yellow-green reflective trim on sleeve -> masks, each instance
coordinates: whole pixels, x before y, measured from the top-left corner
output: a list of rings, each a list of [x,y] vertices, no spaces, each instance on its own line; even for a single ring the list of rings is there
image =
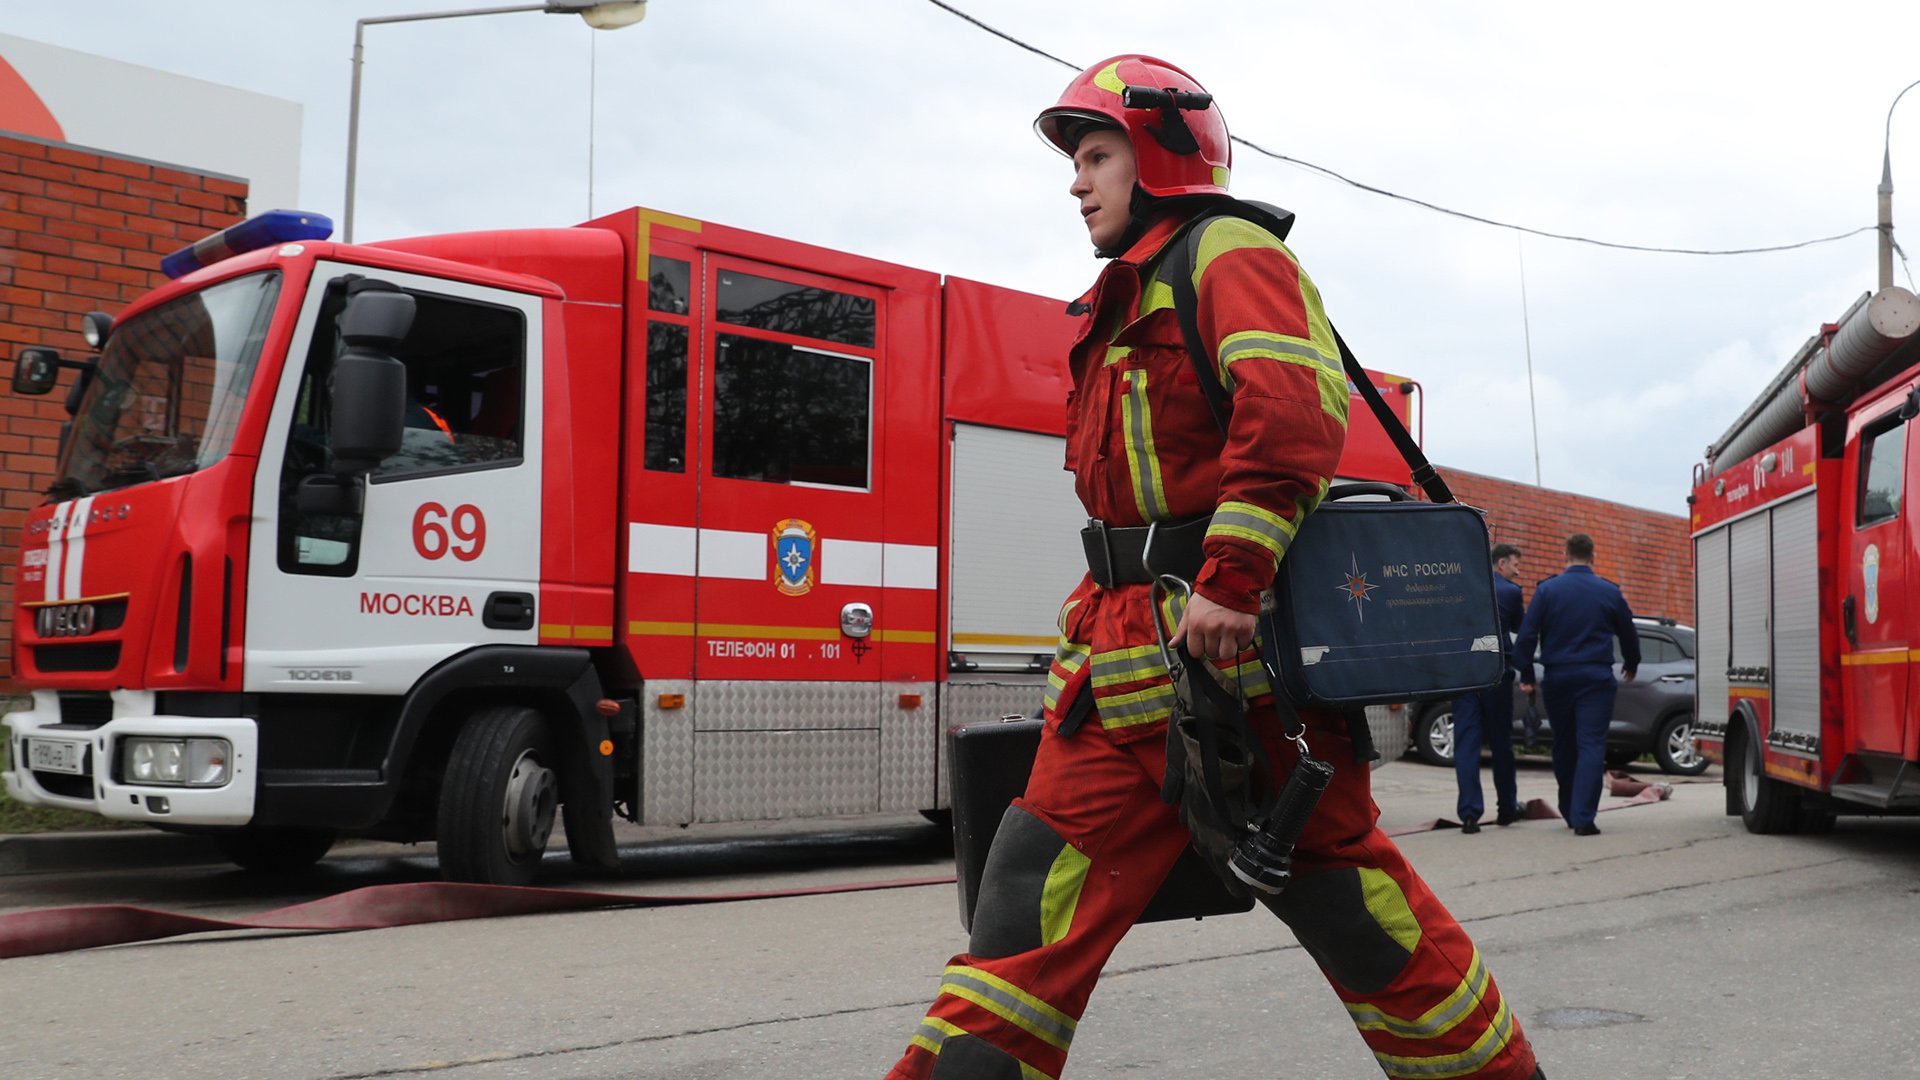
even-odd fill
[[[1279,251],[1294,265],[1309,337],[1304,340],[1286,335],[1275,335],[1278,339],[1300,342],[1309,346],[1324,365],[1336,372],[1345,370],[1338,360],[1340,353],[1317,288],[1287,246],[1263,228],[1243,218],[1221,216],[1208,224],[1197,245],[1193,282],[1197,295],[1203,295],[1204,275],[1213,260],[1232,251],[1244,249],[1266,249]],[[1216,343],[1216,358],[1221,360],[1224,380],[1226,364],[1223,357],[1227,340]],[[1341,395],[1343,417],[1347,393],[1343,387]]]
[[[1223,338],[1218,350],[1221,378],[1231,386],[1231,365],[1250,359],[1265,359],[1306,368],[1313,373],[1323,411],[1334,417],[1344,426],[1348,421],[1351,392],[1345,373],[1329,361],[1314,344],[1299,339],[1257,331],[1240,331]]]
[[[1230,536],[1256,544],[1271,553],[1276,563],[1285,553],[1297,533],[1297,526],[1274,512],[1253,504],[1229,499],[1218,505],[1206,533],[1207,537]]]
[[[1069,844],[1062,847],[1046,876],[1041,899],[1041,928],[1043,945],[1052,945],[1065,938],[1070,929],[1091,860],[1076,848]]]

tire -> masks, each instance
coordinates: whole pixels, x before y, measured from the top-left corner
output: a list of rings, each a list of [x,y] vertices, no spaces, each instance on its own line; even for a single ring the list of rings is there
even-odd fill
[[[1442,703],[1426,711],[1415,723],[1411,747],[1420,760],[1433,766],[1450,767],[1454,764],[1453,710],[1451,703]]]
[[[1699,776],[1707,770],[1709,762],[1699,751],[1692,738],[1692,715],[1683,713],[1665,719],[1658,727],[1653,750],[1655,761],[1664,773],[1685,776]]]
[[[526,885],[533,882],[559,812],[560,782],[552,735],[538,711],[521,705],[496,705],[480,709],[470,717],[456,739],[443,778],[438,807],[437,846],[442,876],[447,880],[500,885]]]
[[[952,828],[952,811],[948,808],[940,808],[938,809],[922,809],[917,812],[928,822],[942,828]]]
[[[1766,776],[1764,772],[1761,745],[1752,726],[1743,727],[1736,793],[1743,823],[1749,832],[1760,835],[1793,833],[1800,825],[1798,789]]]
[[[324,830],[293,827],[249,827],[243,829],[218,833],[214,837],[216,845],[225,857],[247,872],[265,876],[281,876],[296,873],[312,866],[329,851],[335,840],[334,834]]]

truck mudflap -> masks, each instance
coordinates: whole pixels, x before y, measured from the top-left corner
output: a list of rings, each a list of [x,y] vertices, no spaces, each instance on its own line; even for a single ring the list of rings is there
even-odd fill
[[[32,709],[0,718],[10,732],[11,768],[3,775],[7,795],[23,803],[92,812],[111,819],[167,826],[241,826],[254,818],[258,772],[258,729],[253,718],[161,715],[156,711],[156,696],[152,691],[117,690],[106,696],[111,709],[68,709],[57,692],[34,691]],[[130,740],[153,739],[153,746],[177,747],[184,758],[191,747],[200,756],[201,775],[175,783],[138,783],[128,779],[122,758]]]

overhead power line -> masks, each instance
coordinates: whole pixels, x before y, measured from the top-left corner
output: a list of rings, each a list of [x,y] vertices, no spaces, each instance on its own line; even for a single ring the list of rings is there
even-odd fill
[[[1400,201],[1438,213],[1478,223],[1542,237],[1619,250],[1655,253],[1714,256],[1746,255],[1793,250],[1833,242],[1877,230],[1877,226],[1869,225],[1838,234],[1783,244],[1726,249],[1687,248],[1624,243],[1530,227],[1454,209],[1356,180],[1330,168],[1270,150],[1235,134],[1232,141],[1258,154],[1314,172],[1368,193]],[[933,5],[1015,46],[1077,72],[1083,67],[1048,52],[990,25],[942,0],[927,0]]]

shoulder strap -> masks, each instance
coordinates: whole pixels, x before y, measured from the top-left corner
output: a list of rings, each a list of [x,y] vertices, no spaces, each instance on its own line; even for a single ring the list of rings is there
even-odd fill
[[[1177,257],[1172,285],[1176,309],[1189,354],[1212,413],[1223,433],[1227,432],[1232,402],[1221,382],[1211,351],[1197,324],[1197,294],[1193,282],[1199,240],[1208,223],[1230,215],[1251,221],[1284,240],[1293,220],[1293,214],[1264,204],[1235,200],[1218,210],[1190,221],[1170,243],[1171,257]],[[1340,335],[1330,324],[1348,380],[1355,386],[1411,470],[1413,479],[1435,504],[1455,501],[1450,489],[1412,437],[1398,416],[1388,407]]]

